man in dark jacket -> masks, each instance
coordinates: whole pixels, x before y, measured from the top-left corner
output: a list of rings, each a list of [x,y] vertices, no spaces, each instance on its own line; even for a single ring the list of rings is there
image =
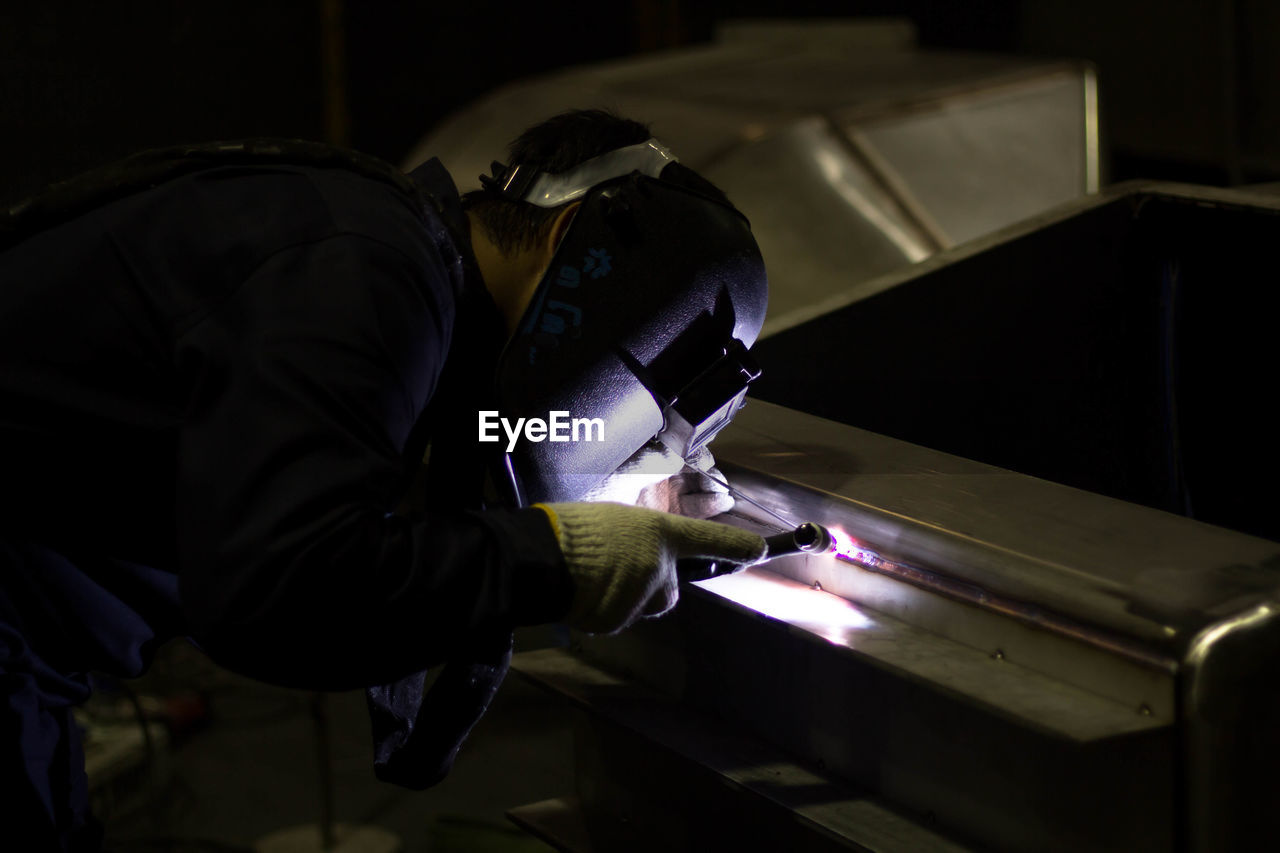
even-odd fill
[[[13,238],[0,257],[0,776],[6,833],[33,833],[32,849],[92,849],[99,841],[87,811],[82,759],[70,708],[88,697],[87,671],[139,676],[159,642],[188,635],[222,665],[273,683],[315,689],[369,688],[380,765],[393,780],[425,786],[440,778],[504,671],[512,627],[563,620],[589,631],[614,631],[675,604],[674,559],[697,554],[747,564],[764,552],[760,537],[726,526],[619,504],[560,503],[522,508],[499,506],[475,431],[476,411],[498,407],[491,381],[499,358],[572,221],[575,203],[535,210],[484,191],[461,201],[447,172],[433,160],[406,177],[376,168],[233,146],[198,169],[184,167]],[[531,130],[513,147],[513,159],[552,172],[649,138],[644,127],[602,113],[573,113]],[[428,444],[432,460],[417,511],[400,511]],[[423,671],[446,663],[434,710],[422,699]]]

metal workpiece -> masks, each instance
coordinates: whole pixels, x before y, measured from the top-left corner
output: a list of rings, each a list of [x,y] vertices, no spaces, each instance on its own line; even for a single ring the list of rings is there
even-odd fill
[[[1277,784],[1266,771],[1279,760],[1280,681],[1272,675],[1280,657],[1279,578],[1269,572],[1276,543],[961,458],[754,400],[716,442],[717,461],[740,500],[726,522],[786,538],[805,520],[828,528],[835,547],[781,556],[748,570],[683,585],[675,612],[612,637],[578,637],[575,658],[662,697],[690,719],[746,733],[848,788],[836,797],[846,805],[869,797],[941,843],[997,850],[1249,850],[1262,838]],[[663,814],[671,780],[708,774],[707,755],[672,740],[672,724],[573,688],[593,722],[582,746],[586,791],[611,792],[594,806],[598,822],[619,802],[644,803]],[[649,764],[651,776],[616,770],[644,757],[683,751],[685,757]],[[704,814],[671,819],[705,833],[724,825]],[[728,811],[753,809],[745,793]],[[870,849],[912,850],[906,841]]]
[[[963,243],[1044,211],[1079,194],[1072,187],[1091,193],[1099,189],[1095,74],[1089,66],[1062,65],[1055,70],[1046,69],[1010,76],[981,88],[950,90],[922,102],[901,105],[893,110],[848,106],[832,115],[870,168],[894,188],[943,249]],[[1043,159],[1012,153],[1020,149],[1038,152]],[[999,202],[982,200],[994,188]],[[1049,160],[1059,165],[1053,170],[1043,168]]]
[[[1280,234],[1280,198],[1265,193],[1152,183],[1119,185],[932,256],[912,269],[879,277],[784,317],[772,313],[754,352],[764,371],[752,396],[911,443],[1272,540],[1280,540],[1280,454],[1275,453],[1268,387],[1278,368],[1270,319],[1280,313],[1280,290],[1260,285],[1259,272],[1275,265],[1271,248]],[[1192,595],[1202,579],[1155,574],[1162,568],[1136,559],[1150,573],[1157,596]],[[1246,591],[1265,579],[1245,575],[1231,581]]]
[[[1252,849],[1260,839],[1274,836],[1274,807],[1280,800],[1280,780],[1276,773],[1280,758],[1280,601],[1262,603],[1200,631],[1186,652],[1180,693],[1185,716],[1184,739],[1188,784],[1187,805],[1189,847],[1199,850]]]
[[[718,461],[733,485],[751,500],[739,501],[734,513],[742,523],[773,530],[752,502],[778,508],[845,534],[857,547],[843,559],[795,557],[771,561],[769,569],[979,649],[1002,652],[1005,658],[1136,708],[1146,706],[1162,719],[1173,719],[1176,707],[1173,677],[1195,636],[1228,615],[1280,598],[1280,575],[1273,567],[1280,545],[1258,538],[966,460],[759,401],[751,401],[716,446]]]
[[[849,601],[816,585],[800,583],[765,566],[698,582],[696,586],[736,606],[788,625],[792,631],[818,638],[843,653],[927,690],[949,693],[952,701],[966,704],[1030,730],[1083,744],[1167,727],[1172,717],[1138,713],[1139,706],[1123,703],[1071,685],[1038,672],[999,649],[974,648]]]
[[[1194,634],[1223,617],[1280,592],[1280,576],[1273,567],[1280,544],[969,460],[753,399],[715,444],[718,463],[734,486],[756,502],[847,533],[865,548],[864,568],[893,573],[898,566],[908,587],[917,588],[936,577],[936,592],[962,598],[1014,602],[1124,638],[1169,662],[1179,658]],[[830,577],[796,577],[855,599],[857,590],[843,587],[834,562],[778,563],[775,571],[829,571]],[[734,513],[744,517],[762,515],[747,501],[739,501]]]
[[[600,104],[647,123],[683,162],[720,186],[750,220],[771,274],[770,320],[785,318],[948,248],[1099,189],[1096,80],[1089,64],[916,49],[909,24],[852,21],[800,23],[736,23],[712,44],[559,71],[506,85],[444,120],[423,137],[406,159],[406,168],[438,156],[465,191],[489,168],[492,157],[527,127],[559,111]]]
[[[908,820],[957,844],[997,850],[1171,850],[1174,831],[1174,726],[1127,707],[874,612],[759,568],[686,588],[675,614],[617,637],[584,638],[579,654],[596,666],[625,674],[628,682],[655,685],[693,714],[749,734],[881,801]],[[908,851],[909,844],[874,849]],[[760,584],[752,593],[733,587]]]
[[[855,544],[841,546],[841,557],[797,555],[769,562],[768,573],[791,578],[800,594],[838,597],[851,615],[785,604],[775,580],[768,594],[734,591],[745,575],[717,579],[698,585],[803,632],[820,637],[900,680],[930,691],[944,690],[1015,729],[1039,730],[1094,744],[1085,751],[1126,756],[1127,767],[1104,772],[1186,780],[1183,788],[1164,787],[1155,801],[1135,790],[1113,793],[1164,833],[1132,841],[1142,849],[1248,849],[1264,836],[1267,805],[1280,796],[1271,768],[1280,760],[1280,619],[1280,576],[1276,543],[1154,509],[1022,475],[754,400],[716,446],[719,463],[734,487],[750,498],[735,508],[736,523],[768,530],[773,520],[753,507],[754,502],[822,523]],[[905,624],[921,631],[930,663],[953,660],[943,649],[957,643],[975,666],[992,665],[1001,678],[974,675],[951,662],[932,672],[912,658]],[[1112,711],[1093,716],[1096,738],[1061,724],[1061,714],[1079,715],[1093,702]],[[1092,849],[1122,849],[1118,825],[1084,844]],[[1103,769],[1085,769],[1074,784],[1089,785]],[[965,774],[952,768],[940,772],[956,783]]]
[[[826,116],[801,117],[754,141],[726,152],[703,170],[747,215],[771,274],[770,323],[838,293],[860,289],[860,283],[927,258],[944,247],[925,225],[924,220],[902,201],[867,166],[868,161],[852,145],[846,134]]]
[[[513,672],[565,698],[576,710],[574,727],[576,791],[556,801],[559,827],[536,818],[547,807],[515,809],[511,817],[563,850],[690,851],[723,849],[821,851],[911,850],[932,853],[959,853],[970,848],[897,811],[865,789],[850,786],[822,769],[798,763],[790,755],[703,716],[692,715],[676,700],[562,650],[546,650],[517,654],[512,661]]]

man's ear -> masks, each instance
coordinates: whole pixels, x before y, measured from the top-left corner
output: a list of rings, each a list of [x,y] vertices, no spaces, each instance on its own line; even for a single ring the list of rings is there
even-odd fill
[[[556,252],[572,224],[578,210],[581,206],[581,202],[573,202],[559,212],[547,231],[547,241],[544,247],[547,263]]]

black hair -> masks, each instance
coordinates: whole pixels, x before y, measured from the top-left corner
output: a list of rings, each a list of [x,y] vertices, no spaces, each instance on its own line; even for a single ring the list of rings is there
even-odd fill
[[[652,136],[647,125],[598,109],[566,111],[526,130],[508,147],[508,163],[529,166],[551,173],[564,172],[592,158],[616,149],[645,142]],[[506,255],[536,246],[563,207],[545,208],[507,198],[488,188],[468,192],[463,197],[464,207],[477,219],[491,241]]]

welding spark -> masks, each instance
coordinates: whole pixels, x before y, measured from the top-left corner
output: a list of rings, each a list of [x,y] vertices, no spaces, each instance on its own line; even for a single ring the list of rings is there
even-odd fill
[[[835,542],[833,552],[835,556],[848,562],[870,567],[879,566],[883,561],[879,554],[872,550],[863,546],[855,539],[841,528],[830,526],[829,530]]]

